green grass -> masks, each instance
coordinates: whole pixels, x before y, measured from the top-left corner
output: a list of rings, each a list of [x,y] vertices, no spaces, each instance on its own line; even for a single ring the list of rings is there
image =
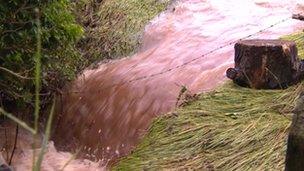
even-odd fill
[[[99,13],[103,20],[102,29],[104,29],[108,32],[107,36],[111,37],[111,41],[107,42],[110,47],[108,52],[110,56],[125,55],[132,52],[139,46],[140,42],[140,36],[143,29],[146,24],[153,18],[161,12],[167,7],[169,1],[167,0],[162,3],[160,1],[150,0],[141,1],[137,0],[109,0],[104,3],[103,7]],[[112,27],[113,23],[109,22],[109,19],[113,19],[113,18],[117,20],[117,24],[114,25],[114,28]],[[108,26],[109,30],[106,30]]]
[[[139,146],[128,156],[122,159],[113,170],[141,170],[145,169],[154,170],[164,169],[181,170],[185,169],[208,170],[238,170],[242,171],[247,170],[283,170],[284,166],[287,136],[289,127],[291,122],[291,112],[298,94],[303,90],[304,82],[284,90],[256,90],[240,87],[233,84],[229,81],[221,87],[212,92],[201,94],[198,99],[172,113],[166,115],[158,118],[154,121],[147,134]],[[300,56],[304,57],[304,33],[297,33],[284,38],[297,41]]]
[[[76,14],[85,29],[85,37],[81,43],[80,41],[80,48],[84,55],[85,56],[92,61],[104,59],[114,59],[127,56],[135,52],[140,45],[141,36],[145,26],[148,22],[160,13],[165,10],[171,0],[165,0],[161,1],[155,0],[106,0],[101,2],[100,4],[96,3],[91,3],[91,0],[81,0],[76,3]]]

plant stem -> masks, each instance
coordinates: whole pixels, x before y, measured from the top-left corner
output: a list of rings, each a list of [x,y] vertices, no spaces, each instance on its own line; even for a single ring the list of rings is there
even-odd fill
[[[40,170],[43,159],[44,154],[47,148],[48,143],[51,132],[51,127],[54,114],[55,104],[55,100],[54,98],[53,104],[51,108],[50,114],[47,122],[45,133],[43,140],[42,146],[39,154],[38,159],[34,168],[33,169],[34,171],[38,171]]]
[[[40,78],[41,70],[41,27],[39,17],[38,17],[36,21],[37,25],[37,51],[35,57],[35,63],[36,61],[35,68],[35,108],[34,115],[35,119],[34,128],[37,134],[38,130],[39,113],[40,109],[40,95],[39,97],[40,92],[41,82]]]
[[[34,166],[35,166],[35,161],[36,149],[35,151],[36,145],[36,140],[38,132],[39,115],[40,107],[40,96],[39,96],[41,84],[40,73],[41,75],[41,29],[40,16],[40,12],[38,8],[36,8],[35,11],[37,16],[36,20],[37,30],[37,44],[35,58],[35,101],[34,122],[34,126],[35,134],[32,136],[34,136],[33,151],[33,170],[36,170]],[[37,169],[40,170],[40,169],[41,168]]]

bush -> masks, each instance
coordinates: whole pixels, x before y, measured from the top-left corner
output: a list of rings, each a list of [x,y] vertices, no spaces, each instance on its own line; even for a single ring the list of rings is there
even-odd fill
[[[49,97],[58,88],[62,87],[64,82],[74,77],[75,73],[85,65],[86,61],[82,59],[78,52],[74,49],[77,41],[83,34],[83,30],[81,26],[76,23],[70,4],[69,0],[51,0],[47,1],[33,0],[9,0],[7,1],[1,1],[0,8],[0,97],[3,105],[9,110],[16,107],[20,110],[33,105],[34,87],[34,78],[33,80],[35,62],[34,57],[36,50],[37,23],[35,21],[38,17],[41,23],[42,43],[42,57],[41,61],[42,65],[42,89],[41,93],[44,97],[42,102],[47,105]],[[21,78],[15,75],[21,75],[27,79]],[[40,9],[41,12],[35,12],[35,9]]]

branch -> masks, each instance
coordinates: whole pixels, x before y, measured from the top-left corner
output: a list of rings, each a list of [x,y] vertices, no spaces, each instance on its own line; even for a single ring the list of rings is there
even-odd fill
[[[13,148],[9,161],[9,165],[13,164],[12,163],[13,157],[15,153],[15,151],[17,147],[17,141],[18,139],[19,127],[17,123],[16,128],[15,135],[15,139]]]
[[[0,67],[0,70],[7,72],[10,74],[22,79],[31,80],[34,78],[30,78],[23,76],[19,75],[19,74],[12,71],[6,68],[2,67]]]

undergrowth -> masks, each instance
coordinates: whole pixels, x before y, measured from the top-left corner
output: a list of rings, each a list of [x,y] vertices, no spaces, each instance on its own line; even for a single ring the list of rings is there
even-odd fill
[[[41,83],[41,89],[40,93],[41,99],[40,107],[45,110],[50,106],[52,95],[60,89],[68,81],[74,78],[76,74],[83,66],[84,62],[75,47],[76,42],[83,36],[83,30],[81,26],[77,24],[71,9],[71,4],[69,0],[56,0],[50,1],[30,0],[10,0],[8,1],[1,1],[0,6],[0,106],[6,110],[16,115],[19,113],[30,120],[35,106],[35,54],[37,53],[36,44],[38,44],[36,39],[38,32],[38,27],[35,18],[40,17],[41,33],[41,43],[40,47],[42,76],[39,78]],[[4,119],[0,116],[0,122]],[[35,9],[39,9],[38,13]]]
[[[150,128],[149,132],[139,146],[128,156],[122,159],[114,169],[117,170],[143,170],[147,169],[152,170],[166,169],[179,170],[189,169],[202,170],[223,170],[227,171],[232,170],[283,170],[284,168],[286,146],[288,130],[291,122],[291,113],[296,99],[298,95],[303,89],[304,82],[300,83],[285,90],[256,90],[240,87],[228,82],[221,87],[211,92],[201,94],[198,99],[192,102],[188,105],[155,120]],[[297,41],[300,56],[304,57],[304,33],[297,33],[283,38]]]

